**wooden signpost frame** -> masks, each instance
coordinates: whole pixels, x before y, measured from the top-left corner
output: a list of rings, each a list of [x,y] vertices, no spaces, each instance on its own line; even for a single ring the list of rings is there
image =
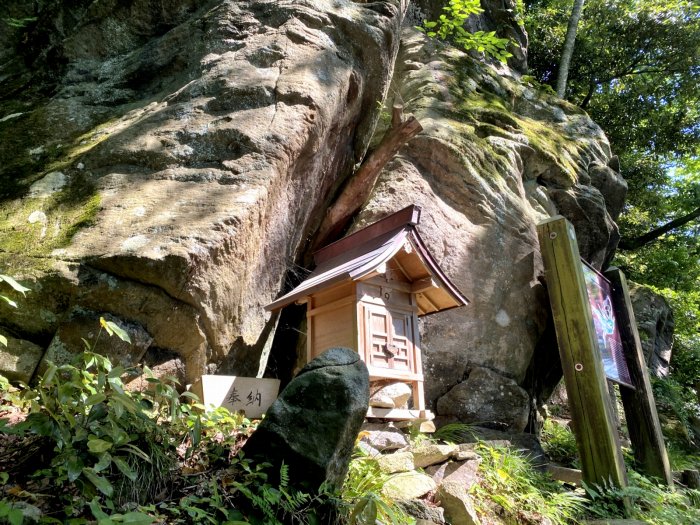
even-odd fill
[[[613,484],[621,488],[627,485],[626,471],[618,438],[613,407],[598,345],[581,262],[573,226],[562,217],[558,216],[540,223],[537,228],[563,372],[573,420],[573,426],[581,459],[583,480],[591,484]],[[613,293],[612,300],[623,345],[623,353],[629,369],[633,388],[621,385],[620,389],[635,457],[646,474],[672,486],[671,473],[639,338],[624,275],[618,269],[611,269],[604,275],[612,283]]]
[[[632,306],[626,279],[622,271],[617,268],[611,268],[603,273],[612,286],[612,300],[623,345],[623,352],[634,388],[619,387],[629,434],[635,458],[641,469],[644,473],[672,487],[673,481],[671,469],[658,416],[647,367]]]

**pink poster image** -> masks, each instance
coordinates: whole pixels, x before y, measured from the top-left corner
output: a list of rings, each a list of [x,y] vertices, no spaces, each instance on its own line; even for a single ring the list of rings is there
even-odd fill
[[[584,263],[583,270],[596,336],[602,359],[605,373],[608,379],[627,385],[631,384],[631,378],[624,358],[621,338],[616,321],[611,296],[610,284],[604,277]]]

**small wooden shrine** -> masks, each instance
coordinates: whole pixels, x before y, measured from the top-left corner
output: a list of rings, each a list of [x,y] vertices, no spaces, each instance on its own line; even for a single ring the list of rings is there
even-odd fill
[[[467,300],[442,271],[427,249],[415,228],[420,219],[421,208],[412,205],[321,249],[314,256],[317,267],[306,280],[286,295],[266,306],[268,311],[275,311],[294,302],[307,304],[307,360],[311,360],[329,348],[339,346],[355,349],[368,367],[371,381],[384,380],[400,381],[410,385],[413,393],[413,409],[383,409],[371,407],[367,416],[394,419],[433,419],[425,406],[419,332],[417,317],[469,304]]]

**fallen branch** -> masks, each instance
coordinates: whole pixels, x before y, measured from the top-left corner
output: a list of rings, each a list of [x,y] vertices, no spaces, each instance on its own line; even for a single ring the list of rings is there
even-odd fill
[[[422,130],[420,123],[412,116],[403,120],[403,106],[395,105],[392,109],[392,124],[375,150],[370,154],[357,171],[350,179],[336,201],[328,210],[318,231],[316,247],[323,246],[335,240],[369,197],[383,168],[398,152],[402,146]]]

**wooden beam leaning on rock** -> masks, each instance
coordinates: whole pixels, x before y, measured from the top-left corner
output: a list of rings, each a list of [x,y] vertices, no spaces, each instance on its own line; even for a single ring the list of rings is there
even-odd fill
[[[545,275],[567,392],[574,423],[574,430],[582,466],[583,480],[590,485],[611,483],[618,487],[627,487],[626,469],[616,430],[612,407],[597,340],[577,244],[573,226],[560,215],[539,223],[537,230],[545,271]],[[625,508],[630,502],[624,499]]]
[[[315,246],[323,246],[335,240],[369,197],[384,166],[396,155],[403,145],[416,135],[423,129],[420,123],[412,115],[404,120],[403,115],[403,107],[395,104],[392,109],[392,116],[391,125],[376,148],[365,160],[360,167],[351,177],[336,200],[329,208],[318,231]]]

